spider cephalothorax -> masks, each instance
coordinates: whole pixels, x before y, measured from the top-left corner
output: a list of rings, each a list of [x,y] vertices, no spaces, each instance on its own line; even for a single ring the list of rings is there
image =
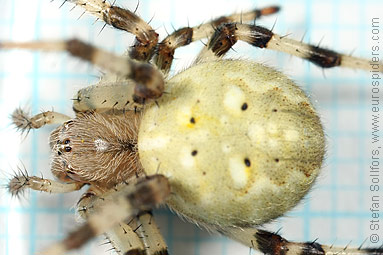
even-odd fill
[[[0,48],[24,48],[67,52],[104,69],[106,73],[96,85],[79,90],[73,100],[75,119],[51,110],[31,117],[19,108],[12,115],[13,123],[22,131],[39,128],[47,124],[61,124],[51,133],[52,171],[59,182],[25,174],[14,176],[7,187],[15,195],[27,188],[55,193],[75,191],[86,185],[90,187],[77,203],[78,212],[87,222],[61,242],[48,248],[44,254],[61,254],[80,247],[94,236],[105,233],[118,254],[168,254],[166,245],[151,217],[150,210],[159,204],[165,204],[190,221],[225,235],[266,254],[321,254],[339,252],[348,254],[367,253],[383,254],[382,249],[341,248],[322,245],[314,241],[308,243],[290,242],[276,234],[260,230],[260,225],[271,221],[296,205],[311,188],[319,173],[325,153],[324,132],[319,117],[305,93],[282,73],[251,61],[221,59],[236,42],[243,41],[255,47],[278,50],[307,60],[323,68],[342,67],[370,70],[371,61],[342,54],[277,35],[269,29],[250,23],[258,17],[275,13],[280,9],[274,6],[220,18],[198,26],[181,28],[158,43],[158,34],[135,13],[110,4],[103,0],[71,0],[113,27],[135,34],[136,40],[128,55],[119,56],[75,39],[53,42],[1,43]],[[187,45],[203,38],[209,39],[191,67],[172,77],[168,74],[177,48]]]
[[[110,188],[136,175],[141,175],[141,168],[138,159],[137,142],[137,138],[140,115],[129,112],[118,115],[106,115],[93,112],[94,113],[79,114],[77,118],[68,121],[53,131],[50,137],[50,144],[52,152],[52,172],[61,179],[64,176],[76,181],[86,183],[90,183],[107,188]],[[131,119],[127,123],[125,119]]]

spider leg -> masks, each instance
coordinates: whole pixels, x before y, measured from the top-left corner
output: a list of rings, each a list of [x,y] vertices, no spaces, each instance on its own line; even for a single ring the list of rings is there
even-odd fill
[[[67,183],[63,183],[56,181],[34,176],[28,176],[27,172],[22,172],[19,174],[14,176],[9,182],[7,186],[8,190],[12,195],[17,196],[23,193],[26,189],[30,189],[50,193],[65,193],[75,191],[81,189],[84,185],[84,183],[77,182]]]
[[[130,217],[137,215],[142,211],[147,211],[160,204],[163,203],[170,193],[170,187],[167,178],[162,175],[155,175],[151,176],[148,176],[138,182],[134,185],[128,185],[114,196],[113,199],[109,200],[98,210],[93,213],[88,217],[87,222],[74,232],[70,233],[66,239],[59,243],[55,244],[44,251],[40,254],[47,254],[52,255],[61,254],[80,247],[89,240],[94,237],[108,231]]]
[[[108,24],[118,29],[126,31],[135,35],[136,39],[129,54],[130,58],[142,61],[148,61],[154,53],[154,50],[158,42],[158,34],[153,30],[151,26],[134,13],[128,10],[109,4],[108,1],[102,0],[65,0],[73,3],[85,9],[89,13],[94,15]]]
[[[95,47],[91,45],[75,39],[71,40],[65,41],[40,41],[19,43],[13,42],[0,42],[0,49],[5,49],[18,48],[51,51],[66,51],[74,56],[89,62],[121,77],[133,80],[135,83],[134,95],[133,95],[135,102],[142,102],[143,99],[150,98],[154,99],[160,97],[164,90],[164,81],[162,73],[150,64],[146,63],[138,62],[127,57],[118,56],[114,54]]]
[[[105,232],[107,238],[114,249],[118,254],[145,254],[145,250],[144,245],[137,233],[134,230],[139,226],[135,216],[133,219],[128,221],[121,221],[114,227]],[[112,195],[110,196],[104,194],[101,198],[96,190],[92,190],[93,186],[91,186],[86,193],[84,193],[77,204],[77,213],[81,218],[86,219],[91,215],[102,208],[106,201],[111,200],[108,197],[114,198],[113,194],[122,191],[119,189],[112,189]]]
[[[160,254],[164,255],[168,254],[167,246],[160,232],[151,212],[144,212],[128,221],[121,222],[116,226],[105,233],[111,244],[119,254],[130,254],[129,251],[132,254],[145,254],[149,255],[154,254]],[[100,210],[105,202],[105,201],[113,199],[114,195],[103,195],[103,198],[99,197],[97,190],[92,190],[93,186],[91,186],[86,193],[83,194],[77,205],[79,215],[84,219],[88,218],[93,212]],[[117,187],[110,192],[117,193],[122,191]]]
[[[285,239],[276,233],[272,233],[267,231],[254,229],[248,229],[232,228],[230,229],[225,229],[222,233],[233,239],[238,241],[263,253],[269,255],[335,255],[333,254],[351,255],[372,254],[376,255],[383,254],[383,247],[377,248],[359,248],[339,247],[328,246],[319,244],[315,241],[302,243],[298,242],[291,242]]]
[[[105,233],[106,236],[117,253],[122,255],[129,254],[145,254],[145,249],[144,245],[135,231],[137,227],[137,223],[135,219],[128,222],[130,223],[122,222],[118,223],[118,225],[114,227]]]
[[[72,119],[68,116],[57,112],[49,111],[43,112],[39,114],[32,116],[32,117],[21,108],[17,108],[11,115],[12,121],[13,123],[19,131],[28,133],[31,129],[38,129],[46,125],[53,124],[61,124],[67,120]]]
[[[252,21],[262,16],[273,14],[279,11],[280,8],[276,6],[270,6],[260,9],[256,9],[248,12],[242,13],[235,13],[231,15],[218,18],[210,22],[202,24],[198,26],[194,27],[187,27],[179,29],[175,31],[160,42],[157,51],[154,61],[157,66],[166,73],[170,70],[171,65],[174,58],[174,53],[176,49],[180,47],[185,46],[191,43],[211,36],[214,32],[215,28],[225,23],[238,22],[247,22]]]
[[[85,193],[84,192],[76,205],[76,212],[80,219],[86,220],[90,214],[94,211],[96,206],[97,206],[97,202],[101,199],[96,193],[98,192],[93,190],[93,186],[91,186]]]
[[[256,47],[270,49],[283,52],[305,59],[322,68],[330,68],[338,66],[366,70],[372,70],[374,63],[368,60],[338,53],[334,51],[315,46],[274,34],[273,32],[266,28],[254,25],[234,23],[226,23],[217,28],[215,32],[212,36],[207,47],[219,57],[222,56],[239,40],[246,42]],[[380,65],[380,69],[375,71],[383,72],[383,65]]]
[[[94,111],[100,113],[110,113],[115,114],[128,111],[135,111],[139,110],[144,106],[143,102],[136,102],[134,95],[134,86],[132,86],[131,82],[126,80],[124,81],[100,82],[95,85],[89,86],[79,90],[76,95],[73,99],[73,109],[76,113],[83,112]]]
[[[138,223],[140,224],[136,229],[137,234],[141,237],[143,243],[144,243],[146,254],[150,255],[155,254],[168,255],[167,246],[151,213],[152,212],[148,212],[138,216]]]

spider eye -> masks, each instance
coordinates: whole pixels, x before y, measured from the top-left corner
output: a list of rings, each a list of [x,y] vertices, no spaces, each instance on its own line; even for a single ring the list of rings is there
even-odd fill
[[[60,157],[61,155],[63,154],[59,151],[57,152]]]
[[[65,146],[65,151],[68,152],[69,152],[73,149],[69,146],[67,146],[66,148]]]
[[[69,144],[70,142],[69,138],[68,140],[67,138],[64,142],[64,144]]]

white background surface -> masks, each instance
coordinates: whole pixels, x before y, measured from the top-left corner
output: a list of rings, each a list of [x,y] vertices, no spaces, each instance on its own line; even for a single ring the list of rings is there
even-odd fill
[[[371,82],[368,72],[339,69],[324,71],[299,59],[250,47],[239,42],[230,53],[231,57],[250,58],[273,66],[291,76],[310,95],[322,117],[328,140],[328,151],[322,174],[312,192],[296,209],[266,228],[274,231],[282,228],[281,233],[289,239],[308,241],[318,238],[318,242],[330,244],[359,246],[369,235],[370,201],[368,170],[371,156],[369,135],[371,131],[369,102]],[[100,74],[99,70],[61,53],[33,53],[25,51],[0,51],[0,171],[3,185],[9,173],[23,165],[31,174],[49,176],[49,151],[47,140],[51,127],[33,132],[24,140],[10,125],[8,117],[17,106],[28,106],[34,114],[42,110],[53,109],[73,116],[70,99],[77,89],[94,82]],[[189,24],[194,26],[218,16],[278,3],[283,8],[279,14],[263,19],[257,23],[271,28],[276,20],[274,32],[282,35],[290,33],[292,38],[300,39],[306,33],[305,40],[347,53],[370,58],[371,17],[379,17],[383,28],[383,3],[379,1],[267,1],[217,1],[174,1],[147,1],[142,0],[137,11],[147,22],[153,17],[151,24],[160,34],[162,39],[169,32]],[[36,39],[80,38],[112,51],[122,53],[132,42],[133,37],[121,31],[117,31],[107,27],[99,34],[103,25],[101,21],[94,23],[94,18],[85,14],[77,21],[82,12],[80,8],[70,11],[72,5],[68,3],[59,9],[61,1],[35,0],[1,0],[0,17],[0,40],[11,40],[20,41]],[[59,196],[32,192],[19,201],[0,191],[0,254],[13,255],[33,254],[49,243],[62,238],[77,225],[71,210],[81,193]],[[165,210],[159,210],[157,214],[158,222],[168,242],[171,254],[197,255],[202,254],[250,254],[249,249],[225,238],[209,234],[205,231],[183,222]],[[203,43],[197,42],[177,51],[174,70],[180,70],[189,64]],[[107,245],[99,246],[104,241],[100,238],[73,254],[111,254]],[[118,5],[134,10],[137,1],[117,1]]]

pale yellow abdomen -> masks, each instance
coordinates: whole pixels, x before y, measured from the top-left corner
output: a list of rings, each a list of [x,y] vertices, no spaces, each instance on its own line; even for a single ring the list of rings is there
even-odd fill
[[[143,167],[147,174],[161,173],[168,177],[171,183],[172,193],[168,201],[170,207],[189,218],[200,223],[219,227],[234,226],[249,226],[261,224],[281,215],[295,205],[311,187],[319,172],[323,158],[325,145],[324,136],[320,120],[308,99],[296,85],[282,74],[270,68],[249,61],[235,60],[222,60],[222,61],[198,64],[177,75],[168,82],[165,89],[166,93],[158,101],[158,105],[152,104],[145,109],[138,137],[139,155]]]

